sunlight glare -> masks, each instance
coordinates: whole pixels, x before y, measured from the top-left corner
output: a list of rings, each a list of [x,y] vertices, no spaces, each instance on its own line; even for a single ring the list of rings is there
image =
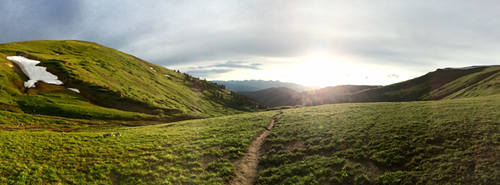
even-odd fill
[[[297,72],[297,74],[300,74],[300,79],[295,80],[302,84],[310,86],[316,86],[323,87],[331,85],[336,83],[335,76],[341,71],[340,67],[342,67],[339,63],[335,61],[334,57],[323,51],[315,51],[301,58],[302,62],[294,66],[292,70]]]

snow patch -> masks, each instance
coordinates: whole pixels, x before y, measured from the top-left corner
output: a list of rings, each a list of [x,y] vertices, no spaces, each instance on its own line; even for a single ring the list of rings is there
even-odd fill
[[[79,89],[73,88],[67,88],[67,89],[77,93],[80,93]]]
[[[7,59],[17,64],[29,79],[29,80],[24,83],[25,88],[30,88],[35,87],[35,83],[39,81],[42,81],[46,83],[52,84],[59,85],[63,84],[63,82],[59,80],[57,76],[47,71],[46,72],[46,67],[36,66],[36,65],[40,63],[40,61],[28,59],[22,56],[8,56]]]
[[[151,70],[154,72],[158,72],[152,67],[150,67],[150,71]]]

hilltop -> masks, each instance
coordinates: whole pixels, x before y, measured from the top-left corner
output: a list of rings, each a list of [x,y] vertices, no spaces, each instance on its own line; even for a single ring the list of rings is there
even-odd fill
[[[173,120],[217,116],[255,110],[258,105],[250,99],[231,92],[220,85],[196,78],[155,65],[128,54],[91,42],[67,40],[68,41],[31,41],[0,44],[0,112],[5,115],[24,114],[46,115],[69,118],[107,120],[111,119],[132,120]],[[18,56],[41,62],[36,66],[45,67],[48,72],[58,77],[62,84],[52,84],[39,81],[31,89],[22,85],[29,79],[19,66],[6,58],[10,56]]]

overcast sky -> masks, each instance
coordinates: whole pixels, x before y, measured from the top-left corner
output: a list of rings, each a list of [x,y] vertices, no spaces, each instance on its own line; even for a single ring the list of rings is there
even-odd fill
[[[231,80],[256,79],[290,81],[310,85],[367,84],[387,84],[404,80],[424,74],[437,68],[500,64],[500,1],[469,0],[411,1],[335,0],[315,1],[311,0],[297,1],[242,0],[226,1],[206,0],[194,1],[100,0],[0,0],[0,42],[54,39],[60,40],[73,39],[93,41],[134,55],[156,64],[183,71],[201,77],[213,80]]]

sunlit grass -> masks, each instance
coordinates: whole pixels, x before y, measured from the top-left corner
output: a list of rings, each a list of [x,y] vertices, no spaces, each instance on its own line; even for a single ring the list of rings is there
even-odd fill
[[[266,153],[260,163],[262,170],[257,184],[425,184],[493,184],[499,181],[499,169],[494,167],[499,165],[496,155],[500,150],[500,113],[498,109],[500,102],[499,95],[480,98],[440,101],[393,103],[338,104],[286,110],[265,142]]]

